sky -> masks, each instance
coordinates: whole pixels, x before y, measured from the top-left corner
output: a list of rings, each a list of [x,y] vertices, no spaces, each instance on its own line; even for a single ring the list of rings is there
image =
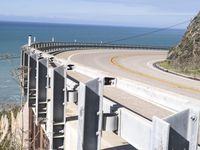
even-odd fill
[[[178,28],[185,28],[188,24],[191,19],[199,12],[200,8],[200,0],[1,0],[0,5],[0,21],[12,21],[35,22],[65,23],[76,24],[105,25],[120,26],[145,27],[167,27],[182,22],[187,21],[187,22],[175,27]]]

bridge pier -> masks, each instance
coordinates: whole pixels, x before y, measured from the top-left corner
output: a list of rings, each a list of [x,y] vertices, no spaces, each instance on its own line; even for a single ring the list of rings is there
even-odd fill
[[[36,82],[36,114],[36,124],[45,124],[46,122],[46,115],[47,97],[47,78],[48,74],[47,73],[48,69],[48,65],[49,63],[47,58],[39,57],[37,61],[37,65]]]
[[[79,115],[78,124],[78,149],[81,150],[99,150],[100,148],[101,140],[102,128],[103,106],[103,88],[103,81],[98,78],[88,82],[85,85],[81,83],[80,86],[79,93],[78,98],[79,96],[78,103],[78,117]]]
[[[54,73],[53,86],[54,89],[53,94],[53,131],[53,149],[64,149],[64,134],[65,116],[64,111],[66,100],[66,85],[65,87],[66,73],[65,69],[63,66],[59,66],[54,69]]]
[[[35,54],[30,54],[29,57],[28,73],[28,93],[27,91],[28,95],[27,93],[28,103],[29,107],[35,107],[36,105],[36,81],[37,63],[38,56]]]

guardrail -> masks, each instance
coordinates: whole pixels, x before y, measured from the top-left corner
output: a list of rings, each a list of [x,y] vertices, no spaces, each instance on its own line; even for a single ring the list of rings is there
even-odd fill
[[[46,52],[55,51],[62,51],[67,49],[68,50],[76,49],[93,48],[100,48],[117,49],[145,49],[150,50],[154,49],[167,50],[171,48],[171,47],[154,46],[136,45],[117,44],[99,43],[93,43],[75,42],[41,42],[37,43],[32,43],[31,46],[32,47],[39,50]]]

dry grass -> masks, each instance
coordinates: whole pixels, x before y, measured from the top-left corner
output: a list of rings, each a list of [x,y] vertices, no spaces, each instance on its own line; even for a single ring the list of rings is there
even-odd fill
[[[172,71],[177,73],[186,75],[196,78],[200,78],[200,69],[188,69],[187,67],[183,68],[177,68],[177,67],[175,68],[172,63],[171,61],[167,60],[161,62],[159,62],[158,65],[159,66],[170,71]]]

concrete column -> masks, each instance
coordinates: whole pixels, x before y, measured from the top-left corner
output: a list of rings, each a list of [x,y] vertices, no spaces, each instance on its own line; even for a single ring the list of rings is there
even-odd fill
[[[38,58],[37,63],[36,80],[36,121],[37,125],[40,121],[40,123],[44,122],[46,118],[46,114],[44,110],[45,107],[46,109],[47,99],[47,75],[48,59],[46,58]],[[41,118],[40,119],[40,120],[37,119]]]
[[[198,131],[199,125],[199,110],[198,110],[191,108],[192,109],[187,109],[171,116],[166,118],[165,121],[169,123],[171,128],[170,129],[169,144],[169,148],[177,149],[181,149],[196,150],[197,148]]]
[[[87,84],[80,83],[80,86],[78,98],[78,108],[79,106],[78,113],[79,117],[78,118],[78,141],[77,148],[80,150],[95,150],[100,149],[100,144],[101,134],[102,126],[101,128],[102,122],[102,98],[101,100],[102,94],[102,89],[103,91],[102,85],[103,81],[98,78],[85,83]]]
[[[153,117],[153,125],[151,135],[151,145],[149,145],[149,147],[151,146],[151,150],[168,150],[169,138],[170,128],[170,124],[161,119],[157,118],[158,117]]]
[[[188,127],[187,138],[190,142],[189,147],[190,150],[197,149],[198,140],[199,126],[199,110],[194,109],[190,109],[188,120]]]
[[[28,68],[27,75],[27,95],[28,107],[29,105],[29,91],[30,87],[29,89],[30,85],[30,55],[32,54],[29,54],[28,57],[28,63],[27,70]]]
[[[32,40],[32,35],[29,35],[28,38],[28,46],[31,46]]]
[[[54,105],[53,100],[54,102],[53,95],[53,85],[54,87],[53,83],[54,79],[53,72],[54,74],[54,68],[50,67],[49,69],[48,67],[48,81],[47,85],[48,83],[47,96],[47,124],[46,124],[48,128],[47,129],[46,131],[48,139],[49,139],[49,148],[52,149],[53,149],[53,121],[54,123],[53,118],[53,103]]]
[[[29,51],[24,51],[23,54],[24,54],[23,59],[24,57],[23,62],[23,66],[22,70],[23,82],[22,80],[23,94],[25,96],[27,96],[28,82],[28,69],[29,65],[28,67],[29,63],[29,53],[30,55]]]
[[[36,37],[34,37],[33,40],[34,44],[36,41]]]
[[[27,91],[28,95],[27,93],[28,103],[29,107],[35,107],[36,97],[36,75],[37,59],[37,54],[31,54],[29,58],[28,76],[28,93]]]
[[[53,77],[54,75],[53,84],[53,134],[54,132],[53,139],[53,149],[63,149],[64,145],[64,131],[65,117],[64,113],[65,97],[65,79],[66,81],[65,68],[62,66],[58,67],[54,69]]]

